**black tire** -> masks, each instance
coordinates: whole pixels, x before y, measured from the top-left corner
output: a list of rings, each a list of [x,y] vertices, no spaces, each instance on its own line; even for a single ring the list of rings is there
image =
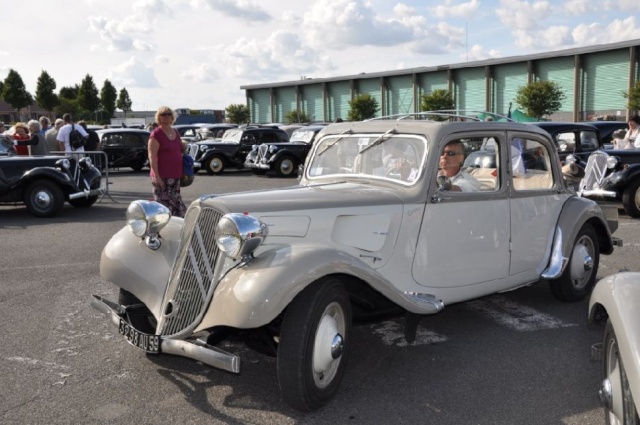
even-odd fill
[[[296,409],[303,411],[312,411],[320,408],[329,402],[335,395],[345,372],[348,358],[351,333],[351,321],[352,315],[349,297],[340,280],[333,278],[325,278],[314,283],[298,294],[288,307],[283,320],[277,356],[277,374],[284,401]],[[316,346],[320,347],[320,342],[327,347],[314,354]]]
[[[131,324],[138,331],[149,334],[154,334],[157,326],[157,322],[155,318],[146,307],[136,311],[136,314],[130,314],[129,319]],[[118,298],[118,303],[123,306],[131,306],[140,304],[144,304],[139,299],[129,292],[120,288]]]
[[[207,174],[212,175],[221,174],[225,167],[224,159],[218,155],[213,155],[204,165],[205,171],[206,169]]]
[[[293,158],[289,156],[286,156],[279,159],[276,163],[274,167],[276,172],[278,176],[283,177],[289,177],[297,175],[297,161]]]
[[[55,182],[40,179],[33,182],[27,187],[24,196],[24,201],[30,213],[37,217],[51,217],[57,214],[63,208],[65,199],[62,189]]]
[[[620,424],[621,425],[635,425],[640,424],[640,419],[630,390],[625,368],[620,357],[618,343],[616,335],[610,320],[608,320],[605,329],[603,340],[602,374],[603,384],[603,388],[599,393],[605,407],[605,423],[608,425]],[[606,381],[610,384],[610,398],[603,395],[608,391],[604,391]],[[617,411],[620,407],[615,407],[621,405],[621,411]]]
[[[623,192],[622,197],[622,202],[625,212],[631,217],[636,218],[640,218],[640,179],[636,179],[626,186]]]
[[[598,238],[592,225],[586,223],[577,235],[572,248],[569,261],[561,277],[555,280],[550,282],[551,291],[557,299],[570,302],[579,301],[589,295],[595,283],[599,262],[600,255]]]

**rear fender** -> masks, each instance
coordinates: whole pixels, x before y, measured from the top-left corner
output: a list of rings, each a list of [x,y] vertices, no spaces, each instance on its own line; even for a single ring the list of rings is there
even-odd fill
[[[601,254],[611,254],[614,246],[610,230],[603,212],[600,206],[594,201],[589,199],[578,197],[571,197],[565,204],[558,219],[557,228],[561,230],[562,244],[562,253],[565,258],[569,257],[573,248],[573,244],[578,233],[586,223],[590,223],[595,229],[598,237]],[[556,238],[560,236],[556,231]]]

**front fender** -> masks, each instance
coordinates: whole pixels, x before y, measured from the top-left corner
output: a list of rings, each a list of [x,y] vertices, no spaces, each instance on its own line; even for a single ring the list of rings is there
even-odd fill
[[[640,310],[638,306],[640,302],[640,273],[634,272],[624,272],[608,276],[597,283],[592,293],[589,304],[588,320],[591,324],[602,317],[601,312],[605,312],[612,324],[618,341],[619,353],[625,368],[630,387],[634,400],[640,399],[640,334],[637,330],[637,325],[640,321]]]
[[[267,324],[277,317],[304,288],[321,277],[333,274],[343,274],[360,278],[398,304],[407,304],[400,294],[389,289],[393,286],[369,266],[359,260],[344,252],[313,244],[298,244],[278,248],[262,253],[246,265],[232,270],[218,283],[210,306],[201,323],[195,331],[221,325],[239,328],[255,328]]]
[[[606,179],[603,183],[602,188],[606,190],[615,190],[621,192],[627,185],[636,179],[640,178],[640,164],[631,164],[625,169],[611,173]]]
[[[100,266],[100,273],[102,278],[133,294],[149,308],[156,318],[160,317],[161,306],[171,270],[179,248],[180,236],[184,220],[178,217],[171,217],[170,221],[161,232],[161,247],[157,250],[149,249],[142,238],[137,237],[125,226],[112,237],[102,251]]]
[[[32,181],[39,178],[45,178],[49,180],[53,180],[60,185],[67,186],[74,188],[76,187],[76,185],[68,174],[52,167],[36,167],[26,172],[20,180],[15,183],[14,187],[27,185]]]

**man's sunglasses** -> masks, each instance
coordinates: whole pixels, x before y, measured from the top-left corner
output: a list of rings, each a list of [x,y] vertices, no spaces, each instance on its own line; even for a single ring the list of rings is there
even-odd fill
[[[443,151],[443,155],[450,156],[455,156],[460,154],[459,152],[451,151]]]

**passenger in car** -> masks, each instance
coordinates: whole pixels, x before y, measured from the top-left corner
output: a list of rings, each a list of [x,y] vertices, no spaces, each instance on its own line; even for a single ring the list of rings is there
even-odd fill
[[[481,185],[479,181],[461,168],[465,158],[464,147],[463,142],[456,140],[447,144],[444,148],[439,161],[439,169],[438,176],[448,178],[451,183],[451,187],[447,190],[456,191],[469,192],[481,190]]]

